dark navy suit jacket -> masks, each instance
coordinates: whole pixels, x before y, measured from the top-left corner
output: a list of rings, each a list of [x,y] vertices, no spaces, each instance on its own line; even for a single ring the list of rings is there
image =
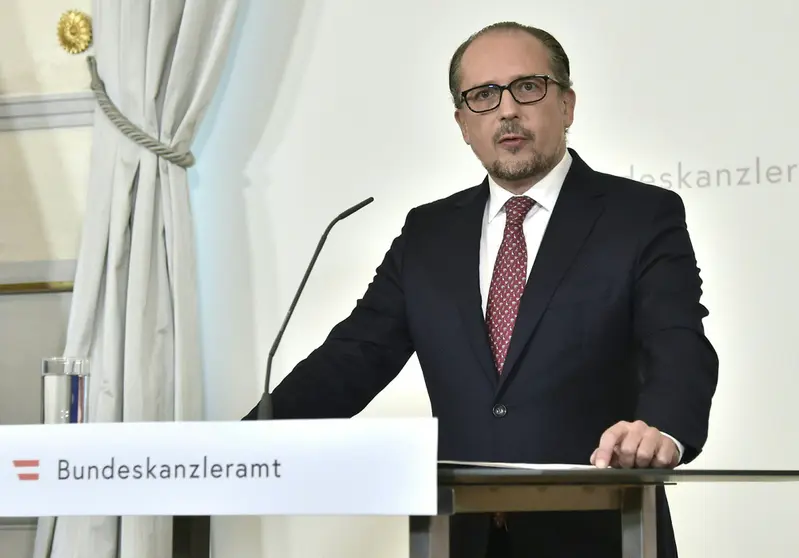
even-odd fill
[[[641,420],[677,438],[685,447],[684,464],[696,458],[706,441],[711,401],[717,385],[718,361],[701,323],[707,312],[700,300],[702,282],[687,229],[682,199],[671,191],[594,171],[571,149],[573,159],[525,289],[502,377],[494,370],[479,289],[479,255],[484,211],[488,196],[488,181],[441,200],[412,209],[367,290],[348,317],[335,326],[323,344],[298,365],[272,392],[275,419],[350,417],[360,412],[398,374],[414,351],[419,358],[435,418],[439,421],[439,459],[446,460],[587,464],[604,430],[619,421]],[[570,557],[617,558],[620,554],[620,520],[617,511],[515,514],[507,519],[514,557]],[[451,544],[453,558],[483,558],[490,519],[480,514],[454,517]],[[658,558],[676,558],[674,536],[663,490],[658,497]],[[256,408],[246,418],[255,418]]]

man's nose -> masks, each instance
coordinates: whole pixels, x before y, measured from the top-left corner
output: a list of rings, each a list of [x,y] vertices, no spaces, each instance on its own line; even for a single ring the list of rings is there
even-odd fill
[[[498,117],[506,119],[518,117],[519,105],[513,97],[509,90],[503,90],[498,109]]]

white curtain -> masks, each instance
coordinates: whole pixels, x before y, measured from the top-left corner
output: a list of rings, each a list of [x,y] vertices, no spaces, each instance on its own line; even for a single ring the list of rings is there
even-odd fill
[[[98,108],[94,126],[92,164],[86,212],[65,350],[67,356],[89,356],[92,368],[89,420],[94,422],[202,420],[203,416],[202,376],[199,340],[193,229],[186,168],[173,164],[129,139]],[[123,116],[148,135],[177,152],[189,152],[201,119],[215,92],[228,51],[239,0],[93,0],[94,48],[97,68],[108,96]],[[40,519],[34,558],[165,558],[172,555],[172,517],[61,517]]]

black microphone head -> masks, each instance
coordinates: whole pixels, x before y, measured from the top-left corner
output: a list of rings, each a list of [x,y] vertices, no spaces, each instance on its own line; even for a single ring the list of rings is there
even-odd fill
[[[370,197],[350,208],[342,213],[336,220],[340,220],[350,216],[351,215],[374,201],[374,197]]]

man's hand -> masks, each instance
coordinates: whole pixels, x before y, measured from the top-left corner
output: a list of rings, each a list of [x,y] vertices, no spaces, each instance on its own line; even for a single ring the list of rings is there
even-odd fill
[[[676,467],[679,461],[679,449],[672,439],[642,421],[630,422],[620,421],[604,432],[600,440],[599,445],[594,451],[590,459],[591,463],[599,468],[610,466],[616,468],[671,468]]]

